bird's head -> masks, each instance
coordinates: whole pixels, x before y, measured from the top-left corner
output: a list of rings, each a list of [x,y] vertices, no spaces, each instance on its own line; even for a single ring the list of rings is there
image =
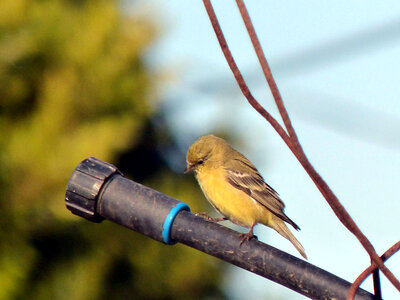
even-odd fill
[[[220,160],[221,154],[224,150],[228,144],[222,139],[216,136],[212,135],[208,135],[201,137],[197,140],[189,147],[186,158],[187,166],[184,172],[185,174],[193,170],[197,173],[201,171],[205,167],[210,166],[212,162],[216,163]]]

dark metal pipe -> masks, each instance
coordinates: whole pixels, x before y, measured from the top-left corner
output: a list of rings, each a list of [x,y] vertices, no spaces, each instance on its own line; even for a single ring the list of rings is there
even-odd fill
[[[239,233],[221,225],[207,221],[202,218],[194,216],[189,212],[184,211],[179,214],[174,223],[172,229],[172,238],[181,243],[206,253],[283,285],[312,299],[346,299],[347,292],[351,285],[349,282],[307,262],[254,239],[239,246],[242,237]],[[373,295],[364,290],[358,289],[355,299],[359,300],[364,299],[375,299]]]
[[[297,292],[313,299],[346,299],[350,283],[305,261],[256,240],[252,240],[239,246],[242,236],[238,232],[196,216],[188,211],[177,211],[171,220],[171,213],[181,202],[123,177],[116,167],[95,158],[90,158],[85,160],[75,169],[68,183],[66,194],[66,205],[71,212],[95,222],[100,222],[105,218],[150,237],[158,241],[166,242],[165,237],[166,224],[171,224],[170,237],[173,241],[182,243],[283,285]],[[360,300],[375,299],[373,295],[362,289],[358,289],[355,299]],[[165,222],[170,218],[171,223]]]

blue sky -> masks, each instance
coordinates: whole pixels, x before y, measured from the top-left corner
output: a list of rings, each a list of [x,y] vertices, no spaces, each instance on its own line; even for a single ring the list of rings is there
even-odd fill
[[[246,1],[247,7],[300,140],[311,162],[328,183],[380,254],[400,239],[400,199],[398,188],[400,181],[400,3],[396,1]],[[201,1],[166,1],[152,0],[152,4],[163,25],[161,40],[155,45],[149,58],[156,70],[166,70],[169,80],[160,91],[163,100],[160,104],[167,113],[167,120],[184,153],[189,144],[199,136],[213,132],[229,131],[235,138],[232,142],[234,147],[246,155],[258,168],[268,183],[279,192],[287,207],[285,212],[303,229],[296,235],[305,248],[310,262],[350,281],[354,280],[369,264],[369,258],[356,238],[344,228],[294,157],[265,120],[252,109],[241,94],[225,61]],[[279,117],[257,61],[234,1],[219,0],[213,2],[231,50],[254,95],[274,116]],[[225,288],[231,299],[304,299],[304,297],[251,273],[232,267],[226,277]],[[261,240],[294,255],[298,255],[290,243],[268,228],[258,225],[255,230]],[[398,294],[382,274],[383,294],[384,299],[394,299]],[[400,252],[388,261],[387,265],[400,279]],[[361,287],[371,289],[371,279]]]

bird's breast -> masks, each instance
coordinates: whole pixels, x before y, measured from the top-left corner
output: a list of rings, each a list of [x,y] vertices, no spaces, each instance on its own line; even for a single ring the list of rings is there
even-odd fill
[[[227,180],[227,174],[225,169],[221,167],[208,171],[204,170],[196,174],[197,179],[206,198],[219,212],[235,224],[246,227],[250,227],[257,223],[266,223],[266,221],[270,216],[270,212],[247,194],[231,185]]]

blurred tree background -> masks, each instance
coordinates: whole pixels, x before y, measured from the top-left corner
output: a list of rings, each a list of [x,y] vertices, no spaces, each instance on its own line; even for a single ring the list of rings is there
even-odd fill
[[[172,151],[174,143],[164,126],[154,127],[154,119],[159,125],[163,117],[157,109],[155,90],[156,77],[146,66],[144,55],[159,33],[157,23],[149,17],[124,12],[121,2],[113,0],[92,1],[60,0],[13,0],[0,3],[0,278],[0,299],[220,299],[224,297],[218,286],[221,278],[221,264],[215,259],[181,245],[167,246],[106,221],[99,225],[72,215],[64,206],[64,191],[70,175],[77,164],[86,157],[93,156],[115,164],[129,177],[188,203],[194,211],[202,210],[197,200],[202,197],[192,178],[173,173],[165,162],[162,153]]]

